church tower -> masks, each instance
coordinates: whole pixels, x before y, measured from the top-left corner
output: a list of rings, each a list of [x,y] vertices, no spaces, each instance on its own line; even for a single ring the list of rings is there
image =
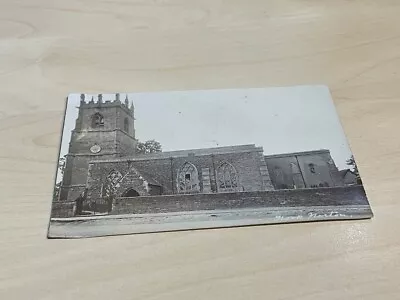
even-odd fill
[[[100,159],[109,159],[127,156],[131,156],[135,154],[137,142],[135,138],[134,115],[134,108],[132,103],[129,107],[128,97],[122,102],[119,94],[116,94],[114,101],[103,101],[103,97],[100,93],[95,101],[93,97],[88,103],[82,93],[80,103],[78,116],[76,120],[75,128],[72,132],[67,156],[62,184],[60,192],[60,201],[75,201],[85,190],[86,182],[88,174],[88,165],[89,161]]]

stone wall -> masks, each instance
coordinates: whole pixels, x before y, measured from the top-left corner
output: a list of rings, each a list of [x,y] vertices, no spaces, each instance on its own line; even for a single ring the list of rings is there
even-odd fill
[[[83,185],[63,186],[61,186],[60,191],[60,196],[58,200],[66,202],[71,202],[75,201],[78,197],[84,193],[85,189],[85,185],[83,183]]]
[[[131,169],[131,164],[127,161],[120,161],[118,162],[102,163],[98,163],[94,162],[89,164],[88,180],[86,185],[87,189],[87,202],[95,201],[97,203],[101,203],[105,200],[101,198],[105,195],[103,195],[103,188],[107,181],[106,177],[110,172],[114,170],[120,172],[124,179],[116,186],[116,195],[120,196],[129,189],[133,188],[142,196],[149,195],[147,188],[147,184],[140,174]]]
[[[204,210],[229,209],[255,208],[266,207],[285,207],[308,206],[330,206],[353,205],[369,205],[363,186],[353,186],[351,187],[321,188],[315,189],[282,190],[276,191],[270,191],[209,194],[176,195],[127,198],[120,198],[116,199],[113,207],[112,214],[130,214],[157,213]]]
[[[339,171],[334,163],[328,150],[318,150],[299,153],[277,155],[265,156],[265,158],[272,181],[276,189],[283,189],[287,188],[292,189],[295,185],[299,188],[306,188],[319,187],[323,186],[328,187],[343,186],[344,184],[340,177]]]
[[[105,102],[103,103],[81,103],[75,129],[72,132],[60,196],[60,200],[68,202],[76,200],[76,194],[74,190],[74,186],[81,185],[85,185],[87,181],[88,167],[89,161],[101,159],[109,159],[121,156],[132,155],[135,153],[136,141],[134,138],[134,119],[131,111],[124,105],[118,102]],[[100,113],[104,119],[104,125],[97,128],[92,128],[92,116],[96,113]],[[96,144],[101,147],[100,153],[91,153],[90,148]],[[129,126],[128,133],[124,131],[124,121],[126,117],[129,121]]]
[[[87,181],[89,162],[90,160],[98,158],[100,156],[90,155],[67,155],[67,161],[62,184],[60,192],[60,200],[68,202],[70,201],[74,201],[79,194],[83,191]],[[113,157],[113,155],[100,155],[104,158],[109,158]]]
[[[296,155],[303,174],[305,178],[306,186],[307,187],[319,186],[322,183],[328,182],[332,183],[328,186],[344,186],[343,181],[340,180],[339,176],[339,172],[329,152],[321,152],[323,153],[304,155]],[[312,173],[310,169],[310,165],[314,165],[314,173]]]
[[[95,98],[96,102],[94,103],[84,103],[80,102],[80,109],[78,118],[76,124],[76,130],[92,130],[91,125],[92,117],[95,113],[99,113],[103,115],[104,119],[104,130],[113,130],[117,128],[123,129],[123,121],[121,121],[125,116],[132,117],[132,111],[127,107],[123,104],[117,101],[111,102],[107,101],[99,104]]]
[[[146,158],[146,156],[97,162],[95,161],[90,163],[89,176],[87,182],[88,196],[91,200],[98,201],[101,196],[101,187],[105,180],[107,175],[113,170],[119,171],[125,178],[121,181],[117,192],[117,196],[121,196],[127,189],[133,188],[142,196],[148,194],[143,191],[143,181],[137,180],[129,180],[129,174],[135,171],[151,184],[161,186],[164,195],[177,194],[177,175],[182,166],[187,162],[191,163],[197,168],[200,187],[200,191],[206,193],[214,193],[219,192],[217,187],[216,172],[219,166],[225,162],[229,163],[236,169],[238,177],[238,191],[256,191],[273,189],[265,163],[261,155],[258,150],[228,153],[222,153],[202,155],[197,155],[190,153],[185,156],[172,157],[164,156],[159,158],[155,157]]]
[[[162,186],[164,194],[174,194],[174,188],[173,183],[171,179],[174,175],[172,167],[172,159],[168,158],[162,159],[144,159],[131,162],[135,169],[136,169],[142,174],[146,177],[151,178]]]
[[[61,202],[57,201],[52,203],[51,213],[51,217],[54,218],[58,217],[61,218],[73,217],[74,215],[75,203],[73,202]]]
[[[136,150],[137,142],[134,138],[123,131],[116,130],[115,133],[115,146],[116,156],[131,156],[135,154]],[[134,129],[130,129],[131,131]]]

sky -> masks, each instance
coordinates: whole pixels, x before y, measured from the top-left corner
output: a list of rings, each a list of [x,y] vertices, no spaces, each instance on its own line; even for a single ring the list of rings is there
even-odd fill
[[[352,155],[332,101],[328,88],[324,86],[298,86],[296,87],[189,91],[138,93],[127,94],[129,101],[133,101],[135,108],[135,120],[136,138],[142,141],[154,139],[161,143],[164,151],[251,144],[264,147],[264,155],[323,149],[328,149],[339,169],[346,168],[346,160]],[[61,156],[67,153],[71,132],[75,125],[80,101],[80,94],[69,94],[61,150]],[[103,94],[103,100],[115,100],[115,94]],[[93,95],[86,94],[87,102]],[[121,92],[121,100],[125,99],[125,94]],[[97,101],[97,95],[93,96]]]

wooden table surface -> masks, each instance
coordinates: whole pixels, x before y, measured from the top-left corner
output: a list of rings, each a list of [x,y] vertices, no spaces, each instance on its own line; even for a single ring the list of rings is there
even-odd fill
[[[0,7],[0,225],[0,299],[262,299],[400,299],[400,217],[400,200],[396,194],[400,164],[399,114],[400,110],[400,1],[232,0],[228,1],[208,0],[68,0],[0,0]],[[167,90],[280,86],[299,84],[326,84],[330,86],[342,121],[358,163],[375,216],[372,220],[363,221],[316,223],[124,236],[76,240],[47,240],[46,235],[64,99],[68,92],[162,91]]]

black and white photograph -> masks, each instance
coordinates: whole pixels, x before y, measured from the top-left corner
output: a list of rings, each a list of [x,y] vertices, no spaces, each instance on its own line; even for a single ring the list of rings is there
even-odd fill
[[[372,214],[354,156],[349,147],[328,88],[324,86],[297,86],[291,87],[161,92],[138,93],[70,94],[67,98],[52,204],[48,238],[77,238],[127,234],[302,222],[364,219],[371,218]]]

